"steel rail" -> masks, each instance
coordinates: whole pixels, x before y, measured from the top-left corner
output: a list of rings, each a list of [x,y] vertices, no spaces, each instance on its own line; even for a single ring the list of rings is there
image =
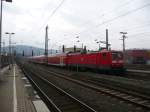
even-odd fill
[[[94,90],[97,91],[104,93],[117,98],[131,103],[133,104],[144,108],[150,110],[150,101],[146,99],[147,100],[139,101],[137,99],[141,99],[142,96],[139,98],[137,96],[133,98],[133,96],[134,95],[130,95],[130,94],[127,96],[126,93],[127,95],[127,93],[120,91],[119,90],[120,94],[119,94],[112,89],[113,90],[103,89],[101,87],[97,87],[97,86],[86,83],[82,81],[77,80],[72,78],[67,77],[69,76],[64,76],[63,73],[60,73],[52,71],[47,71],[47,73],[49,73],[53,74],[58,77],[61,78],[65,79],[78,84],[83,86]],[[132,96],[132,100],[131,97],[130,98],[128,96],[130,96]],[[42,70],[45,70],[43,69],[39,68]],[[143,98],[144,100],[144,97]]]
[[[55,112],[62,112],[54,103],[44,92],[37,84],[34,80],[33,81],[31,77],[32,76],[26,75],[30,73],[25,70],[23,69],[25,68],[21,67],[22,70],[25,75],[31,82],[42,95],[42,97],[43,95],[46,100],[47,100],[50,105],[51,106],[48,106],[50,110],[54,111]]]
[[[86,112],[98,112],[91,107],[86,104],[78,99],[74,97],[65,91],[55,85],[46,79],[38,75],[34,74],[35,75],[37,75],[35,76],[39,78],[48,84],[52,86],[61,92],[66,95],[70,98],[77,102],[79,105],[80,103],[80,107],[81,106],[87,110]],[[61,112],[61,108],[60,110],[55,104],[55,106],[57,109],[58,110]],[[53,104],[55,103],[51,100],[51,101]],[[31,72],[31,71],[30,70],[30,72]],[[32,73],[33,75],[33,72]],[[37,84],[36,83],[36,85],[37,85]],[[45,93],[45,95],[46,95],[46,94]],[[48,99],[48,96],[47,97]]]

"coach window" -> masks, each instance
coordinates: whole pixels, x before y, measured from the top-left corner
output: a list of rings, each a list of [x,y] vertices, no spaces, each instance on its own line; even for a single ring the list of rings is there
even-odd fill
[[[106,57],[106,53],[102,53],[102,58],[105,59]]]

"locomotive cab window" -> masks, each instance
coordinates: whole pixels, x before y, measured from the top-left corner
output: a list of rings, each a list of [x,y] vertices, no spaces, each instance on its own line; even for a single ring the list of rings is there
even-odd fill
[[[121,59],[123,58],[123,54],[120,52],[112,52],[112,60]]]

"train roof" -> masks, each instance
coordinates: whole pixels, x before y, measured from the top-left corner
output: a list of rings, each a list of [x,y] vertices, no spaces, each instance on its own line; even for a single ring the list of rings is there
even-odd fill
[[[70,55],[85,54],[89,54],[102,53],[115,52],[121,52],[123,51],[111,50],[102,49],[104,50],[96,51],[87,51],[86,53],[80,52],[72,52],[66,53]]]
[[[49,54],[48,57],[52,57],[57,56],[55,57],[59,56],[58,57],[60,56],[73,55],[85,54],[89,54],[102,53],[115,52],[121,52],[123,51],[112,50],[108,50],[104,49],[100,51],[87,51],[86,53],[77,51],[78,52],[71,52],[59,53],[53,54]],[[44,55],[40,55],[38,56],[33,56],[28,58],[41,58],[46,56]]]
[[[68,54],[64,53],[59,54],[61,53],[57,54],[52,54],[48,55],[48,57],[61,56],[66,56]],[[44,55],[40,55],[38,56],[33,56],[28,58],[41,58],[46,56]]]
[[[52,54],[48,55],[48,57],[59,56],[66,56],[68,54],[66,53],[55,53],[57,54]]]
[[[27,58],[39,58],[44,57],[44,55],[40,55],[38,56],[32,56]]]

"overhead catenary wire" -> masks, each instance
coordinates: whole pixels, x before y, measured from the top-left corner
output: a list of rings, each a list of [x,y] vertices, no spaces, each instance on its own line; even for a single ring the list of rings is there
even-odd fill
[[[63,1],[57,6],[59,7],[56,7],[56,8],[51,14],[42,26],[46,25],[46,22],[50,20],[51,18],[62,5],[63,4],[65,0],[61,0]],[[135,0],[130,1],[130,0],[120,5],[107,13],[104,14],[108,14],[114,10],[118,9],[118,8],[126,5],[134,1]],[[40,31],[42,28],[41,26]]]
[[[62,5],[65,1],[66,0],[62,0],[62,1],[58,6],[51,14],[48,18],[42,26],[41,24],[40,31],[41,31],[44,26],[45,24],[46,26],[46,22],[50,20],[50,19]],[[103,14],[107,15],[105,14],[110,14],[112,12],[117,9],[130,3],[134,1],[135,0],[130,1],[130,0],[118,6],[110,11],[109,11]],[[90,21],[88,21],[86,22],[82,24],[84,24],[88,22]],[[62,38],[62,40],[63,40],[63,39]],[[61,41],[61,40],[60,39],[60,41]]]
[[[94,17],[97,18],[102,19],[103,17],[107,15],[112,13],[114,11],[118,10],[118,9],[123,7],[129,4],[134,1],[136,0],[130,0],[126,2],[120,5],[119,5],[115,8],[107,12],[106,12],[100,16],[98,17]],[[90,21],[93,21],[91,20],[89,20],[80,25],[82,26],[86,25],[87,23],[88,25]]]
[[[129,28],[129,26],[121,27],[117,27],[112,29],[112,30],[117,30],[118,33],[118,29],[128,30],[138,29],[141,28],[148,27],[150,25],[150,21],[147,22],[149,23],[142,24],[138,25],[140,24],[135,24],[130,26]],[[117,28],[117,29],[116,29],[116,28]]]
[[[105,21],[101,24],[96,25],[95,27],[98,27],[102,25],[113,21],[120,18],[132,13],[144,8],[150,6],[150,4],[145,4],[147,5],[144,5],[134,9],[122,14],[111,19]],[[50,20],[52,13],[47,20],[48,22],[49,20],[49,18]],[[46,21],[45,24],[43,25],[46,25]],[[61,1],[63,2],[65,0]],[[63,37],[62,41],[64,39]],[[55,11],[54,10],[54,12],[55,12]],[[82,32],[81,31],[81,33],[82,33]]]
[[[52,12],[48,17],[46,20],[41,26],[39,31],[43,30],[42,29],[42,28],[46,27],[44,26],[48,24],[47,23],[53,16],[63,4],[65,1],[66,0],[62,0],[60,3]]]
[[[143,35],[150,34],[150,32],[142,32],[140,33],[130,34],[127,36],[133,37],[134,36]]]
[[[137,32],[138,29],[138,32],[145,31],[143,30],[139,30],[141,29],[145,29],[145,28],[150,26],[150,23],[148,23],[146,24],[135,26],[131,27],[133,26],[126,28],[128,27],[119,27],[115,29],[114,27],[111,31],[113,31],[114,34],[110,35],[112,36],[116,35],[116,32],[118,35],[118,29],[122,29],[121,30],[130,32],[131,35],[131,31],[134,32],[132,31]]]
[[[95,28],[103,25],[107,23],[109,23],[120,18],[128,15],[138,11],[142,9],[150,6],[150,3],[143,5],[139,7],[129,11],[118,16],[112,18],[103,22],[104,23],[97,24],[96,26],[92,27],[93,28]],[[85,32],[91,29],[91,27],[90,28],[83,30],[85,31],[79,32],[80,34]]]
[[[150,6],[150,3],[145,5],[132,10],[120,15],[113,18],[102,23],[103,24],[98,24],[96,27],[110,22],[120,18],[121,17],[123,17],[137,11],[146,7]]]
[[[48,17],[46,20],[47,21],[44,21],[42,25],[40,27],[38,31],[39,32],[41,32],[41,31],[47,24],[47,23],[53,16],[63,4],[66,0],[62,0],[60,3],[52,12]],[[39,34],[38,32],[37,34],[35,37]]]

